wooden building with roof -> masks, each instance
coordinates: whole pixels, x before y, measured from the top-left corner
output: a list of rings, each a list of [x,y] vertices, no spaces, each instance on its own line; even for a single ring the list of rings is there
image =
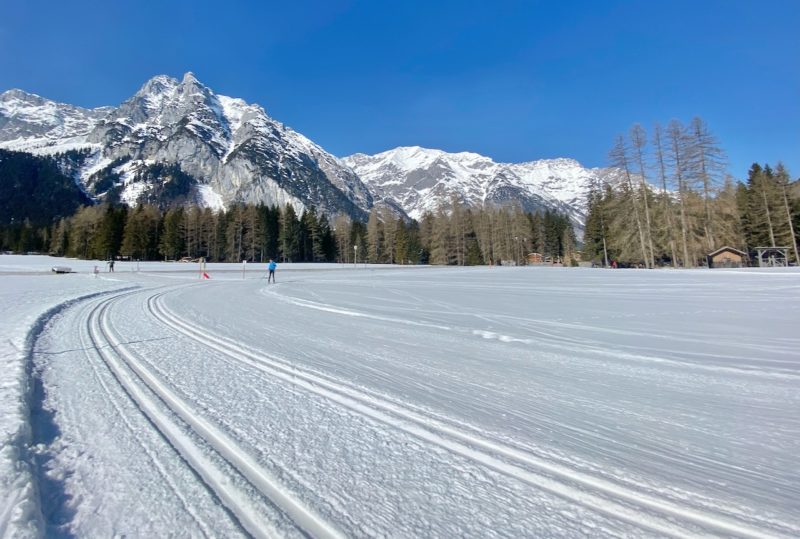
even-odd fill
[[[708,268],[739,268],[747,266],[748,260],[748,255],[744,252],[729,246],[723,246],[707,255]]]
[[[526,255],[526,260],[527,264],[531,265],[542,264],[544,263],[544,258],[541,253],[531,252]]]

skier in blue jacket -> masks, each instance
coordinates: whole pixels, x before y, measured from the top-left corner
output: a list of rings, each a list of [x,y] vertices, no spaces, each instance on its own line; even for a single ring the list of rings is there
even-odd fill
[[[270,281],[270,278],[274,284],[275,282],[275,272],[277,265],[275,261],[271,259],[270,260],[268,266],[268,272],[269,270],[268,279],[268,285]]]

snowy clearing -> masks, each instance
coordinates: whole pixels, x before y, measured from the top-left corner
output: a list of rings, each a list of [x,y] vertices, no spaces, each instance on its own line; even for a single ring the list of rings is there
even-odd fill
[[[208,264],[211,280],[200,280],[198,264],[118,262],[112,274],[102,262],[0,255],[0,338],[0,537],[174,536],[335,537],[796,537],[800,535],[800,277],[798,270],[662,271],[550,268],[441,268],[279,264],[276,284],[266,284],[263,264]],[[54,275],[52,266],[70,266],[75,274]]]

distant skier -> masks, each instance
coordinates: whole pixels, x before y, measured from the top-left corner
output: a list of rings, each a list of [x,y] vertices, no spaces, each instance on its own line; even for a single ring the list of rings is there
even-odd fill
[[[272,259],[270,259],[268,266],[268,285],[271,279],[273,283],[275,283],[275,271],[277,266],[276,262]]]
[[[114,272],[114,263],[115,263],[113,259],[110,259],[108,262],[109,272]]]

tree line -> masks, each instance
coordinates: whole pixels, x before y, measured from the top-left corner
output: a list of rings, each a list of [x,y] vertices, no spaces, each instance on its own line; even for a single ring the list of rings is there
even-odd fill
[[[750,253],[758,246],[789,246],[800,265],[795,233],[800,222],[800,200],[788,194],[790,179],[788,171],[780,163],[775,167],[752,165],[746,183],[736,182],[727,172],[725,154],[716,138],[702,119],[694,118],[687,126],[675,119],[664,128],[657,124],[650,135],[637,123],[626,136],[619,135],[609,153],[609,161],[615,172],[607,181],[598,180],[588,187],[588,208],[583,251],[584,258],[606,265],[613,261],[650,267],[670,265],[676,267],[696,267],[705,264],[706,255],[720,247],[729,246]]]
[[[528,252],[535,251],[555,260],[571,261],[578,249],[574,231],[569,217],[550,211],[529,214],[518,207],[470,209],[454,198],[449,207],[423,216],[419,221],[403,219],[386,207],[372,209],[366,224],[341,213],[331,219],[309,206],[299,216],[293,206],[238,205],[222,212],[195,206],[183,206],[161,209],[157,205],[143,204],[134,208],[108,204],[80,207],[72,216],[59,219],[50,226],[35,227],[30,221],[2,227],[2,250],[47,252],[53,255],[87,259],[178,260],[185,257],[223,262],[261,262],[271,259],[287,262],[317,262],[470,265],[501,263],[522,264]]]

